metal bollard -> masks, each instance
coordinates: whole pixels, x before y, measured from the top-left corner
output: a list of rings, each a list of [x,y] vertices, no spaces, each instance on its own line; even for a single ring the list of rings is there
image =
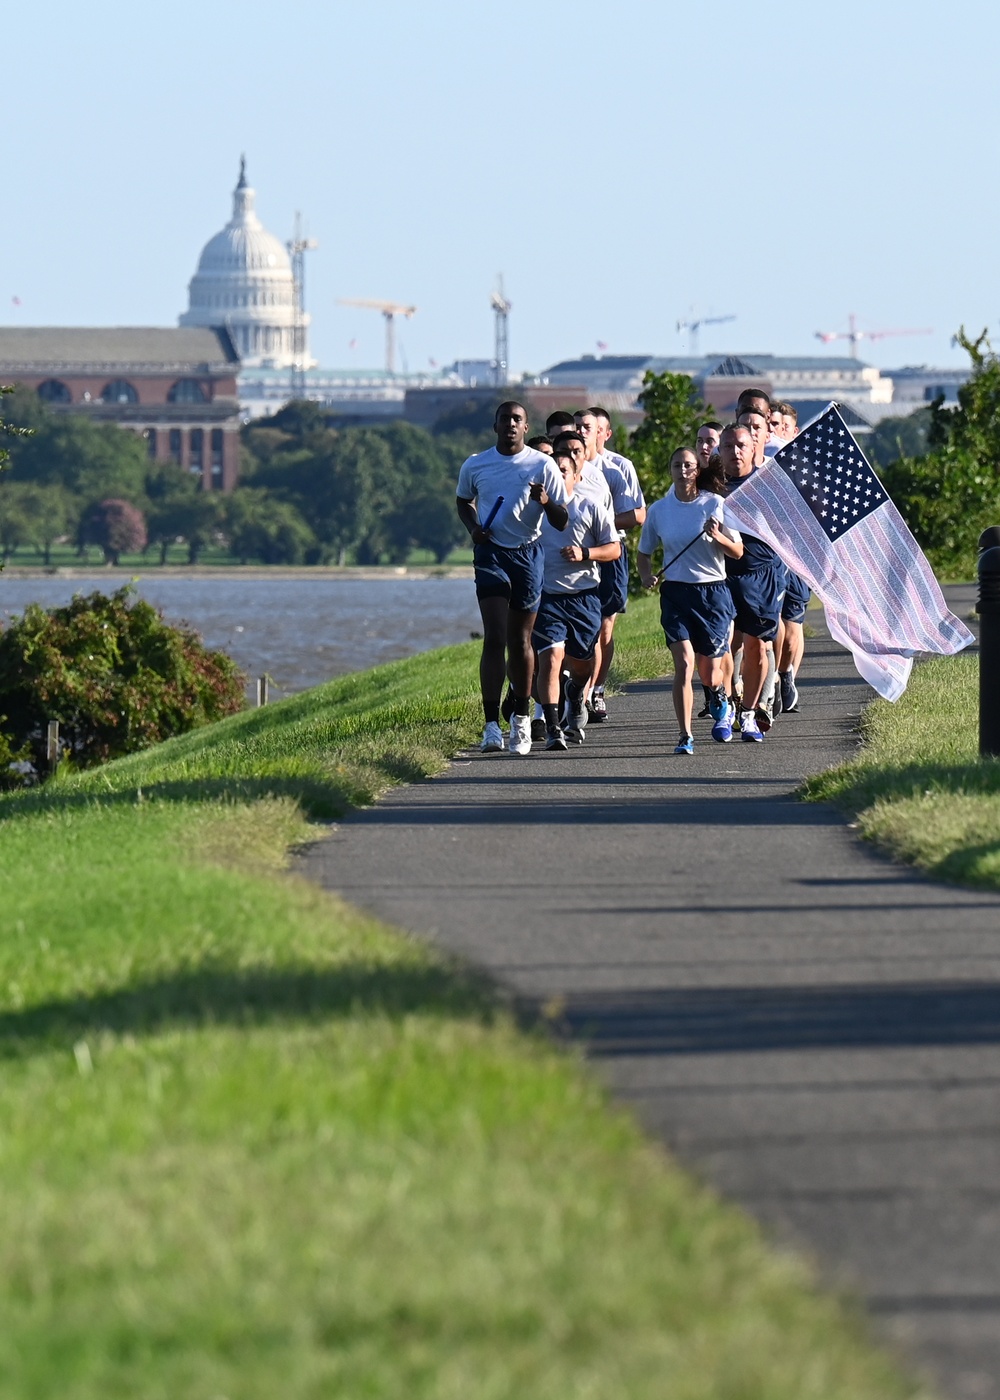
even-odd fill
[[[260,707],[268,704],[269,700],[269,676],[265,675],[257,679],[257,706]]]
[[[977,613],[980,617],[980,670],[979,751],[981,756],[1000,756],[1000,526],[994,526],[983,532],[979,541]]]

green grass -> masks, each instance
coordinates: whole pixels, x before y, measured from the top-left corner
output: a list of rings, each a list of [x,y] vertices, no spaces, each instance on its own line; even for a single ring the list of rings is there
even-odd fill
[[[855,759],[806,781],[804,794],[814,800],[833,800],[857,818],[860,832],[898,858],[917,865],[939,879],[981,887],[1000,888],[1000,761],[978,756],[978,663],[975,657],[965,655],[928,661],[915,667],[907,691],[896,705],[877,699],[863,713],[861,725],[862,745]]]
[[[287,850],[315,834],[304,813],[331,812],[442,762],[444,754],[477,732],[473,647],[465,646],[351,677],[95,772],[62,775],[44,791],[0,799],[0,856],[4,911],[0,967],[0,1393],[21,1400],[328,1400],[564,1400],[884,1400],[923,1393],[869,1344],[853,1310],[816,1290],[805,1264],[769,1248],[754,1225],[678,1169],[614,1108],[575,1059],[521,1028],[492,990],[423,945],[390,930],[286,873]],[[650,603],[632,611],[620,659],[625,675],[664,665]]]

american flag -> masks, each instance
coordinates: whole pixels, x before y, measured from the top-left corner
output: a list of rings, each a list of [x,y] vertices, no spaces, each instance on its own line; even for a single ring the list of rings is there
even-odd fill
[[[831,405],[727,497],[726,516],[740,529],[769,543],[789,567],[804,578],[823,603],[831,636],[852,651],[858,671],[885,699],[896,701],[905,690],[915,654],[955,654],[975,640],[970,630],[949,611],[930,565],[852,436],[835,404]]]

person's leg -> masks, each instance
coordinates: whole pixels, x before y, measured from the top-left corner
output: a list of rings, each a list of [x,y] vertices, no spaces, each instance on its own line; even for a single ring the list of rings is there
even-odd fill
[[[506,628],[507,671],[515,698],[515,714],[528,715],[530,711],[530,698],[532,686],[534,665],[534,654],[531,642],[531,634],[536,616],[536,611],[521,611],[508,606]]]
[[[797,675],[804,652],[804,630],[801,622],[786,620],[784,624],[785,634],[779,657],[778,671],[782,673],[792,672]]]
[[[682,738],[691,735],[693,699],[694,651],[690,641],[680,641],[669,645],[674,664],[674,675],[672,685],[672,699]]]
[[[480,665],[480,680],[483,708],[486,722],[499,722],[501,695],[506,673],[506,661],[505,657],[508,631],[508,603],[505,597],[479,598],[479,606],[483,623],[483,644]]]
[[[767,671],[767,643],[756,637],[744,632],[743,637],[743,660],[742,675],[743,685],[742,706],[744,711],[755,711],[760,699]]]
[[[597,650],[600,657],[600,663],[595,676],[595,688],[604,689],[613,659],[615,646],[614,639],[614,630],[617,614],[613,614],[607,617],[602,618],[601,630]]]
[[[549,647],[539,652],[537,658],[536,688],[539,700],[543,707],[554,706],[558,707],[561,670],[564,656],[564,647],[559,645]]]

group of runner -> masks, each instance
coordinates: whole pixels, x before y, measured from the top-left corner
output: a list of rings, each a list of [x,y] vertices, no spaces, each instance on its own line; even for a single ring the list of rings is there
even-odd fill
[[[643,587],[660,591],[661,622],[674,663],[673,702],[680,732],[675,754],[693,754],[694,674],[698,672],[705,696],[699,718],[712,718],[711,738],[726,744],[738,729],[744,742],[760,743],[780,712],[798,709],[796,678],[803,655],[803,626],[809,590],[765,542],[734,529],[726,520],[725,497],[799,431],[794,408],[758,390],[745,390],[738,400],[736,420],[725,427],[714,419],[700,425],[693,446],[677,448],[670,460],[671,488],[647,509],[633,463],[608,448],[613,429],[608,411],[598,406],[548,416],[545,434],[529,438],[527,410],[515,400],[500,404],[494,420],[497,445],[464,461],[457,485],[457,512],[472,538],[477,596],[484,626],[480,678],[485,723],[481,751],[503,751],[502,717],[509,722],[508,752],[526,756],[535,742],[552,751],[583,743],[587,724],[607,719],[605,684],[614,653],[614,627],[628,600],[627,532],[639,529],[637,568]]]

